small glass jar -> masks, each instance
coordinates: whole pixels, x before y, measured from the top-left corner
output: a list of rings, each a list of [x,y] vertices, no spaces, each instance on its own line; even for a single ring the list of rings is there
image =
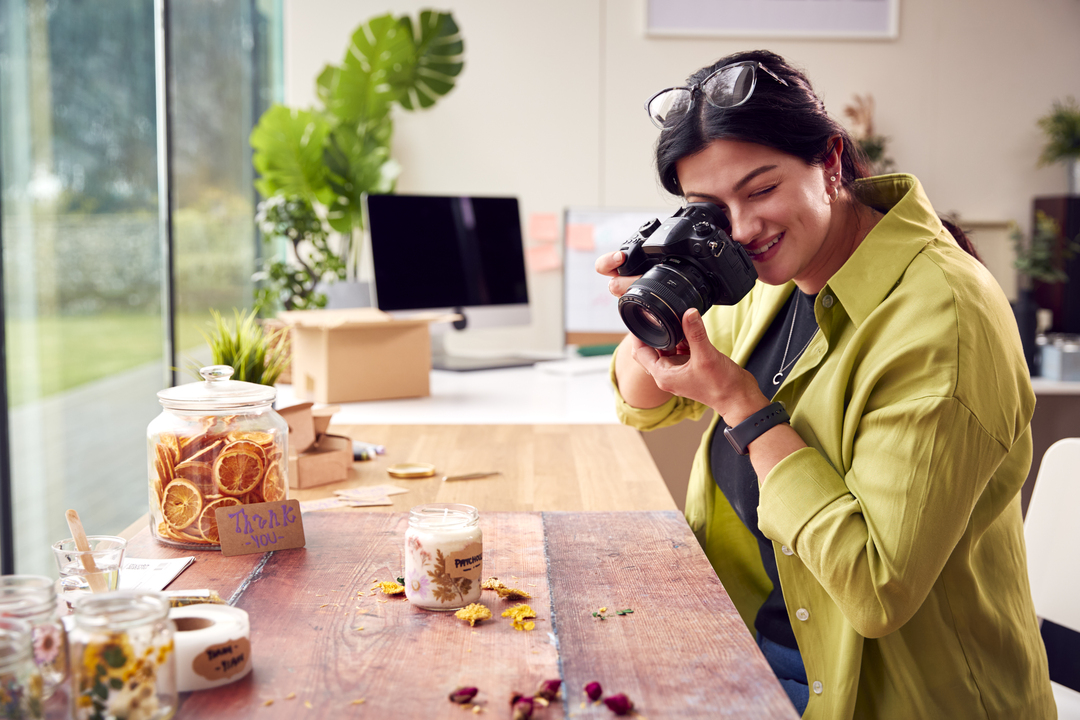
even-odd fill
[[[32,644],[32,625],[27,621],[10,617],[0,617],[0,718],[7,720],[41,720],[44,716],[44,703],[42,678],[33,657]]]
[[[162,720],[174,716],[178,701],[174,645],[174,624],[168,617],[170,604],[161,592],[118,591],[83,597],[75,604],[74,625],[69,634],[71,661],[71,707],[73,720]]]
[[[232,380],[233,368],[221,365],[202,368],[200,372],[205,381],[172,387],[157,393],[164,411],[147,426],[150,523],[151,533],[162,543],[193,549],[220,549],[220,540],[215,513],[218,508],[284,500],[288,497],[288,423],[271,407],[277,393],[273,387]]]
[[[47,699],[66,678],[68,665],[66,634],[61,620],[55,582],[48,577],[30,575],[0,576],[0,616],[13,617],[29,622],[31,626],[32,655],[41,675],[43,698]]]
[[[478,601],[481,597],[483,540],[477,509],[469,505],[436,503],[417,506],[410,511],[408,528],[406,532],[405,573],[406,596],[413,604],[424,609],[444,611],[457,609]]]

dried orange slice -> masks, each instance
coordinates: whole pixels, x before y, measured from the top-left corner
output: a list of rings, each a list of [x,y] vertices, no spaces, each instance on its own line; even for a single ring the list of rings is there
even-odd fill
[[[188,447],[192,451],[185,456],[183,461],[178,466],[188,462],[194,461],[212,463],[215,458],[221,446],[223,441],[219,439],[212,442],[204,439]]]
[[[175,476],[189,481],[196,487],[204,498],[217,493],[217,488],[213,479],[213,467],[211,463],[192,460],[188,460],[176,466],[175,471]]]
[[[275,438],[271,433],[259,431],[234,431],[229,433],[227,437],[229,442],[246,441],[254,443],[265,448],[273,444]]]
[[[241,505],[240,501],[232,497],[224,497],[208,503],[203,509],[196,527],[203,538],[207,541],[216,544],[220,542],[220,536],[215,512],[217,508]]]
[[[181,530],[189,526],[199,518],[203,504],[202,496],[198,489],[189,481],[178,478],[172,481],[166,488],[162,500],[162,509],[163,517],[170,527],[176,530]]]
[[[159,475],[162,479],[163,485],[170,483],[174,475],[174,471],[175,462],[170,456],[170,452],[166,447],[161,444],[155,444],[155,467],[160,466]]]
[[[277,502],[285,499],[284,483],[281,474],[279,465],[275,463],[269,466],[266,471],[262,485],[262,495],[265,502]]]
[[[252,443],[238,442],[227,446],[215,460],[213,466],[213,479],[221,493],[233,496],[240,496],[248,493],[258,486],[265,468],[265,461],[260,448],[256,453],[248,448],[259,448]]]
[[[174,465],[178,461],[180,453],[180,444],[178,436],[174,433],[170,432],[162,432],[159,437],[159,447],[164,447],[168,452]]]

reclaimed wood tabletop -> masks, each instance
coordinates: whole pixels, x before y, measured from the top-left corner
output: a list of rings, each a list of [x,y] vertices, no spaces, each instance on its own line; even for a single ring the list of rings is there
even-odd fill
[[[176,579],[170,589],[212,588],[250,614],[253,672],[241,681],[214,689],[182,694],[177,718],[275,719],[301,717],[463,718],[462,708],[447,699],[457,686],[478,687],[475,703],[481,716],[509,718],[511,692],[533,695],[542,680],[562,679],[562,696],[533,718],[613,718],[608,708],[587,701],[582,687],[599,681],[606,695],[625,693],[643,718],[793,718],[797,716],[679,512],[669,510],[609,512],[483,512],[484,573],[532,595],[526,602],[536,613],[534,631],[517,631],[501,613],[513,604],[486,590],[481,600],[494,615],[473,627],[449,613],[418,610],[405,599],[373,591],[372,583],[402,576],[406,514],[350,511],[305,513],[306,548],[225,558],[217,552],[180,550],[156,543],[145,529],[130,540],[129,554],[139,557],[197,556],[194,564]]]

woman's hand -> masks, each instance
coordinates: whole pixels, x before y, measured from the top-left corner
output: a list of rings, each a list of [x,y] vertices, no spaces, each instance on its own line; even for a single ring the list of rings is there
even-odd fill
[[[729,426],[734,426],[770,403],[762,393],[754,376],[716,349],[709,339],[700,315],[696,309],[690,309],[683,315],[682,328],[686,337],[684,351],[682,344],[675,355],[666,355],[638,341],[628,346],[626,342],[622,346],[632,351],[634,359],[651,378],[656,387],[663,392],[688,398],[705,404],[717,411]]]

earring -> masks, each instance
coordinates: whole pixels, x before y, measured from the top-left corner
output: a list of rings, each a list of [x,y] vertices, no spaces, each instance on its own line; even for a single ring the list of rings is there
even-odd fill
[[[829,185],[823,194],[823,200],[826,205],[828,205],[834,202],[838,199],[839,193],[838,187],[833,184],[837,179],[835,175],[829,177]]]

